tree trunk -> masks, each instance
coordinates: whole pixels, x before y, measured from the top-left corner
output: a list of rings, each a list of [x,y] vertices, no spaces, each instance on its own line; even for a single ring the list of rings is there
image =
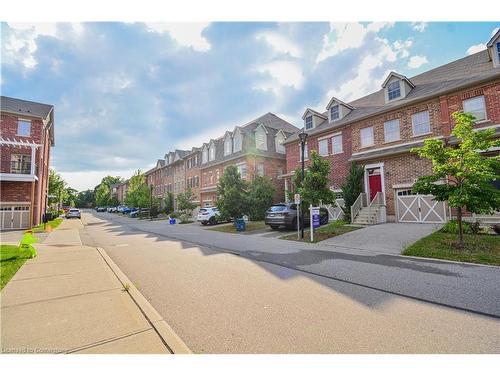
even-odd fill
[[[464,246],[463,229],[462,220],[462,207],[458,207],[457,210],[457,217],[459,236],[459,241],[458,246],[461,250]]]

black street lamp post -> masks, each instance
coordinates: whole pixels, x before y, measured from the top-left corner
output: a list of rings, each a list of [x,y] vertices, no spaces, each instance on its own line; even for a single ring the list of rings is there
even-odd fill
[[[153,198],[153,184],[151,184],[150,187],[150,204],[149,211],[150,221],[152,221],[152,214]]]
[[[302,185],[304,180],[305,174],[305,146],[308,135],[308,134],[304,132],[303,128],[302,132],[298,135],[300,140],[301,148],[301,175]],[[300,212],[300,219],[301,237],[303,240],[304,236],[304,212],[302,199],[301,197]]]

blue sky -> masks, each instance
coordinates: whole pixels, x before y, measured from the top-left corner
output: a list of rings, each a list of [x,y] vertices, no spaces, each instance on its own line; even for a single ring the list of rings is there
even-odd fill
[[[80,190],[93,187],[108,173],[129,177],[133,170],[140,168],[146,170],[169,150],[199,146],[205,141],[267,112],[272,112],[301,127],[301,116],[307,106],[323,111],[331,95],[349,101],[379,89],[388,71],[393,70],[409,77],[482,49],[499,23],[319,23],[187,23],[185,24],[117,23],[1,24],[2,58],[1,90],[3,95],[54,104],[56,117],[56,145],[52,154],[52,166],[74,187]]]

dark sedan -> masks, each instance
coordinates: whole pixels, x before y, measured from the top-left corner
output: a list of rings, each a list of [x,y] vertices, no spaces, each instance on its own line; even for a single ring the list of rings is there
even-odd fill
[[[266,212],[265,219],[265,224],[270,226],[274,231],[280,227],[285,227],[291,229],[297,228],[297,214],[298,216],[297,205],[294,203],[282,203],[271,206]],[[328,211],[324,208],[320,208],[320,225],[324,225],[328,223]],[[309,221],[310,221],[308,213],[304,213],[304,217],[305,227],[309,226]]]

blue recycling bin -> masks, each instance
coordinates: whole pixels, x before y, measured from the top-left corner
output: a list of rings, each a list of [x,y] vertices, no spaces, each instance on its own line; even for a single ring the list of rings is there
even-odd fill
[[[236,227],[236,231],[245,231],[246,227],[246,224],[243,218],[239,218],[241,219],[237,219],[235,223]]]
[[[170,226],[171,225],[176,224],[176,219],[174,218],[170,218],[169,221]]]

